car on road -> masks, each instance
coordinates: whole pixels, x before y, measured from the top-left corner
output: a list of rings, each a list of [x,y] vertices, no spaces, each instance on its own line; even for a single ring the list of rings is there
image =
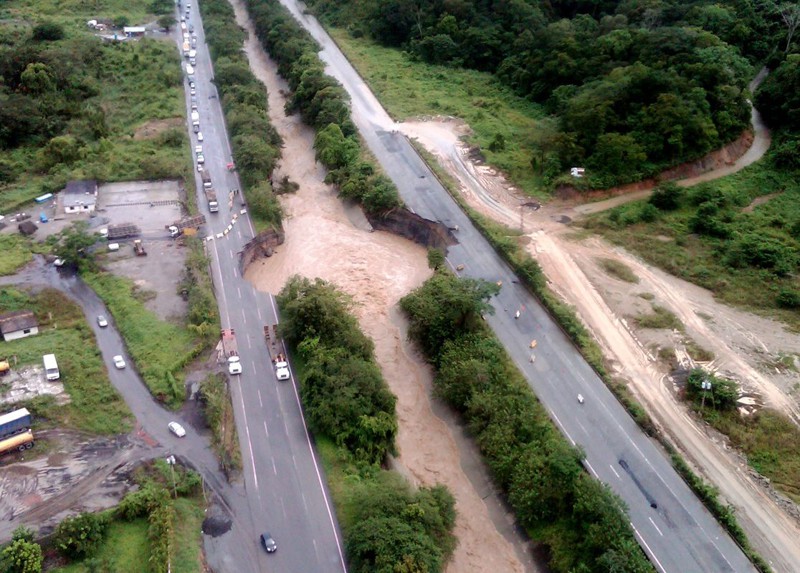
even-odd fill
[[[269,532],[265,532],[260,535],[261,544],[267,553],[274,553],[277,549],[277,545],[275,541]]]
[[[120,355],[114,355],[113,360],[114,364],[117,369],[124,369],[126,368],[126,364],[123,357]]]
[[[108,325],[107,319],[102,315],[97,316],[97,322],[100,327],[107,327]]]
[[[190,87],[190,93],[192,96],[196,95],[196,90],[193,86],[191,89]]]
[[[197,163],[201,165],[205,163],[204,155],[201,153],[197,155]]]
[[[238,375],[242,373],[242,368],[240,360],[238,356],[232,356],[228,358],[228,366],[229,374],[234,375]]]
[[[197,134],[197,140],[200,142],[202,142],[204,139],[203,135],[201,131],[198,131]]]
[[[177,422],[173,421],[168,424],[169,430],[175,435],[180,438],[185,436],[186,432],[184,428]]]
[[[203,154],[203,146],[201,145],[196,145],[195,148],[195,154],[198,155],[199,155]]]

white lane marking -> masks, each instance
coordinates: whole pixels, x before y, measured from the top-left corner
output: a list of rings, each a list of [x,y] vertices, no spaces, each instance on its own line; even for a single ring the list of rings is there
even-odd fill
[[[644,547],[646,552],[657,567],[662,573],[667,573],[666,569],[665,569],[656,556],[637,529],[634,527],[632,522],[629,523],[633,529],[635,534],[640,541],[640,542]]]
[[[240,287],[237,287],[237,292],[240,299],[242,299],[242,296]]]
[[[266,437],[269,438],[269,434],[268,427],[266,421],[263,422],[263,423],[265,431]]]
[[[660,535],[663,537],[663,533],[661,531],[655,523],[651,516],[648,519],[659,534]]]
[[[621,479],[620,475],[619,475],[612,464],[609,464],[609,466],[612,471],[618,479]]]
[[[257,391],[259,399],[260,407],[263,408],[263,402],[261,393],[259,388],[259,390]],[[265,426],[265,430],[266,428],[266,422],[264,422]]]
[[[277,468],[276,466],[274,456],[272,459],[272,463],[274,475],[278,476],[277,475]]]
[[[292,385],[306,440],[312,459],[316,475],[329,518],[329,520],[336,543],[343,572],[348,570],[347,569],[336,525],[330,505],[330,501],[326,492],[325,486],[321,476],[318,460],[310,439],[295,379],[291,378]],[[272,308],[277,321],[278,315],[273,296],[269,295]]]
[[[257,314],[258,316],[260,321],[263,322],[263,319],[261,314],[260,307],[257,306]]]
[[[571,436],[568,432],[565,427],[555,413],[556,412],[552,412],[553,417],[561,429],[562,433],[568,438],[573,446],[577,445],[576,444],[575,440],[573,440]]]
[[[240,398],[241,406],[244,418],[244,424],[247,437],[247,443],[250,455],[250,458],[256,492],[258,492],[258,479],[255,467],[255,462],[250,434],[249,430],[249,426],[247,422],[247,416],[244,401],[243,394],[244,393],[240,392]]]
[[[247,342],[247,345],[249,349],[252,349],[252,341],[250,335],[248,334],[246,338]]]
[[[301,489],[301,496],[303,503],[306,514],[309,511],[308,506],[305,495],[304,494]]]
[[[595,479],[599,479],[599,476],[592,466],[588,460],[584,459],[584,463],[589,469],[589,470],[595,478]]]
[[[241,308],[242,318],[244,323],[247,323],[247,317],[244,308]]]
[[[224,311],[227,325],[230,325],[230,316],[228,310],[227,298],[225,294],[224,283],[220,265],[219,264],[219,253],[215,242],[214,249],[215,259],[213,269],[219,277],[218,290],[221,294],[223,301],[223,305],[222,307]]]

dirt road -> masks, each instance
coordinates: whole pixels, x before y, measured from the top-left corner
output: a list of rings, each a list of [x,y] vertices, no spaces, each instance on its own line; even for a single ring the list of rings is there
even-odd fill
[[[746,464],[718,437],[687,414],[667,379],[667,368],[657,361],[653,346],[679,348],[692,339],[715,354],[714,367],[731,372],[767,404],[796,417],[799,405],[792,393],[799,376],[789,369],[774,372],[781,356],[800,348],[800,338],[776,323],[716,303],[710,293],[653,268],[597,238],[578,240],[562,222],[564,215],[574,216],[577,210],[566,211],[563,204],[545,206],[536,212],[519,207],[525,201],[505,179],[492,168],[472,163],[460,139],[469,129],[459,120],[404,122],[396,127],[408,136],[418,139],[460,183],[462,194],[476,210],[515,229],[523,226],[529,251],[538,260],[555,290],[576,309],[614,365],[617,374],[629,381],[630,388],[663,430],[697,469],[721,490],[722,497],[737,508],[737,516],[756,549],[769,559],[777,571],[795,571],[800,559],[800,530],[796,521],[779,508],[775,495],[750,475]],[[627,318],[650,309],[653,303],[670,308],[686,327],[686,334],[658,331],[633,331]],[[612,258],[626,263],[641,280],[633,285],[608,276],[596,262],[601,258]]]
[[[286,242],[275,255],[252,265],[245,276],[260,289],[277,293],[291,275],[298,274],[326,279],[354,297],[355,311],[362,328],[375,343],[376,356],[384,376],[398,400],[399,431],[398,436],[399,463],[416,484],[429,485],[440,483],[448,486],[456,498],[458,515],[455,531],[459,544],[446,570],[453,572],[518,572],[535,570],[525,554],[524,540],[518,537],[499,501],[483,489],[479,492],[462,467],[462,454],[447,424],[432,412],[430,398],[432,372],[408,345],[406,324],[396,307],[399,299],[430,276],[425,249],[395,235],[373,231],[358,207],[345,205],[324,181],[325,171],[314,159],[313,132],[302,124],[298,116],[285,116],[283,91],[287,90],[275,67],[260,47],[241,3],[233,0],[237,20],[250,34],[245,48],[252,70],[268,89],[271,121],[284,140],[283,157],[275,175],[277,179],[287,176],[299,185],[299,192],[280,198],[285,212]]]

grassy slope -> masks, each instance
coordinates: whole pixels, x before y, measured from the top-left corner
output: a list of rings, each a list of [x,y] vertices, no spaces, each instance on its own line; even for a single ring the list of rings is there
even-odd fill
[[[60,367],[61,379],[71,399],[69,405],[57,406],[52,400],[39,398],[34,401],[33,411],[60,425],[100,434],[113,434],[130,430],[131,415],[123,401],[108,379],[107,370],[98,351],[94,336],[79,307],[57,291],[45,290],[33,297],[8,289],[2,289],[0,293],[0,310],[5,311],[29,308],[35,311],[39,322],[40,334],[9,342],[0,342],[0,357],[17,357],[20,367],[32,364],[41,365],[42,354],[55,353]]]
[[[32,258],[29,241],[19,235],[2,235],[0,238],[0,252],[3,256],[0,256],[0,276],[5,275],[12,275],[20,268],[29,262]]]
[[[518,186],[529,193],[537,192],[538,180],[530,166],[532,154],[531,135],[535,131],[536,120],[544,115],[538,106],[516,96],[488,74],[469,70],[461,70],[411,61],[400,51],[383,47],[364,38],[354,39],[344,30],[328,27],[329,32],[393,118],[400,120],[426,115],[451,115],[465,120],[475,134],[468,140],[473,144],[478,144],[489,162],[505,171]],[[488,149],[497,134],[501,134],[507,143],[504,151],[493,152]]]

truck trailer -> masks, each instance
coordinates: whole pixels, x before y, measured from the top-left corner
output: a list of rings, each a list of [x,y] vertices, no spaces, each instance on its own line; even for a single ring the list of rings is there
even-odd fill
[[[204,189],[204,193],[208,204],[209,211],[213,213],[219,211],[219,206],[215,190],[211,188],[207,188],[209,189]]]
[[[109,240],[111,240],[129,237],[138,236],[141,232],[140,228],[136,225],[129,223],[120,223],[122,224],[109,225],[107,229],[107,233],[102,231],[100,232]]]
[[[234,329],[222,329],[221,334],[222,353],[225,360],[227,362],[229,374],[234,375],[241,374],[242,369],[238,352],[238,347]]]
[[[26,431],[2,440],[0,443],[0,454],[4,454],[15,450],[22,451],[29,449],[34,446],[34,440],[32,432],[29,430]]]
[[[281,348],[282,346],[277,334],[277,324],[264,326],[264,332],[266,344],[269,352],[270,358],[275,368],[276,376],[279,381],[288,380],[290,376],[287,359]]]
[[[19,433],[28,429],[31,427],[31,416],[29,412],[26,408],[21,408],[0,416],[0,438],[2,438]]]

